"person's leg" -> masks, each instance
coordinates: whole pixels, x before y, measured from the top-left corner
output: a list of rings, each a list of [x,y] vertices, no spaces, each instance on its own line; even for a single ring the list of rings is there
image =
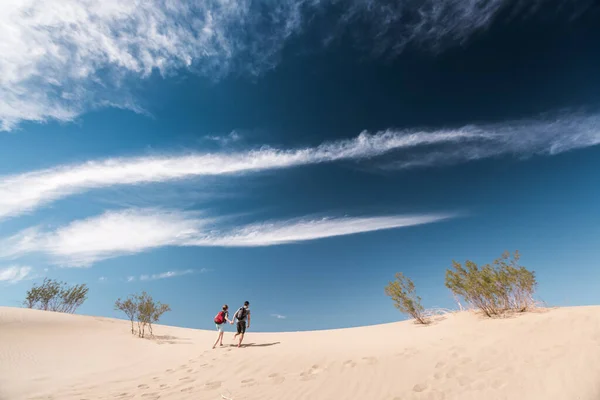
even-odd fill
[[[220,334],[220,346],[223,346],[223,341],[224,331],[221,331]]]
[[[218,331],[218,335],[217,339],[214,344],[213,346],[213,350],[219,342],[219,340],[222,340],[223,330],[221,329],[223,328],[218,325],[216,325]]]
[[[242,323],[242,321],[237,321],[236,327],[237,331],[237,332],[234,336],[234,340],[242,333],[241,329]]]
[[[240,338],[238,343],[238,347],[242,347],[241,346],[245,333],[246,327],[246,323],[247,322],[243,321],[241,322],[240,323]]]

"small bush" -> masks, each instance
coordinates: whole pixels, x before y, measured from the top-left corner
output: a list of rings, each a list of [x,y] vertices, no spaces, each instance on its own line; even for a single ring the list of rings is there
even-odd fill
[[[145,330],[147,326],[151,336],[153,336],[152,324],[158,322],[161,316],[166,312],[171,310],[169,305],[154,301],[150,295],[144,291],[140,294],[130,295],[127,299],[123,301],[119,298],[115,303],[115,309],[122,311],[125,313],[131,322],[131,330],[132,334],[135,334],[134,321],[137,321],[138,329],[138,336],[143,338],[145,335]]]
[[[414,282],[400,272],[395,275],[396,279],[395,281],[389,283],[385,288],[385,293],[392,298],[396,307],[402,312],[411,316],[419,323],[423,324],[427,324],[429,321],[424,314],[424,309],[421,304],[421,298],[416,295]]]
[[[134,322],[138,314],[137,312],[138,308],[137,302],[131,296],[123,301],[119,298],[115,303],[115,310],[119,310],[124,312],[130,320],[131,324],[131,333],[133,334],[135,333],[134,326]]]
[[[500,258],[489,264],[479,267],[473,262],[467,260],[464,266],[453,260],[453,270],[447,269],[446,274],[446,286],[456,295],[462,298],[476,308],[480,309],[487,317],[498,316],[508,311],[525,312],[534,305],[533,293],[537,284],[535,277],[535,273],[518,264],[521,255],[516,250],[512,258],[509,252],[505,252]]]
[[[46,278],[40,286],[34,285],[27,293],[24,305],[29,308],[34,308],[42,310],[69,313],[73,313],[86,301],[89,288],[84,284],[75,285],[71,287],[67,287],[66,283]]]

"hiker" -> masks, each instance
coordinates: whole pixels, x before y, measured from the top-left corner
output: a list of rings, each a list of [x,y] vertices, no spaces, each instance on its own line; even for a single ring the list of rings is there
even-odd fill
[[[241,347],[245,332],[247,328],[250,328],[250,322],[251,318],[250,317],[249,302],[245,301],[243,306],[239,308],[236,312],[234,316],[234,320],[237,319],[237,332],[234,336],[234,341],[237,336],[240,336],[237,348]],[[247,327],[246,324],[246,318],[247,320]]]
[[[233,325],[233,320],[229,320],[228,305],[224,304],[220,312],[215,316],[214,321],[216,325],[217,330],[219,333],[216,341],[213,346],[214,350],[217,345],[220,341],[220,346],[223,346],[224,325],[228,322]]]

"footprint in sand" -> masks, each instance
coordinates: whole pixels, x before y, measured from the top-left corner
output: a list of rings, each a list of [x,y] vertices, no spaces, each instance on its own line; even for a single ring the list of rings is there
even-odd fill
[[[484,390],[486,387],[487,386],[485,381],[480,381],[482,380],[478,381],[472,386],[476,389],[479,390]]]
[[[196,380],[189,376],[185,376],[187,377],[180,378],[179,381],[184,381],[184,383],[190,383],[195,381]]]
[[[256,385],[258,383],[253,379],[245,379],[247,380],[242,380],[241,383],[243,387],[248,387]]]
[[[426,384],[422,383],[415,385],[412,390],[415,392],[422,392],[426,390],[427,390],[428,386]]]
[[[498,379],[495,379],[491,384],[492,388],[497,389],[499,389],[505,386],[506,386],[506,382],[504,382]]]
[[[148,389],[149,387],[148,385],[144,384],[140,384],[139,386],[138,384],[138,389]]]
[[[448,378],[452,378],[456,377],[457,373],[455,370],[450,370],[450,371],[446,373],[446,377]]]
[[[357,364],[352,360],[348,360],[343,363],[344,368],[345,367],[349,367],[352,368],[356,366]]]
[[[162,390],[164,390],[170,388],[170,386],[166,384],[162,384],[158,387]]]
[[[374,365],[378,363],[378,359],[375,357],[363,357],[362,360],[366,362],[366,363],[370,365]]]
[[[310,369],[306,371],[301,373],[301,380],[310,380],[315,378],[318,374],[322,372],[318,365],[313,365]]]
[[[285,381],[285,377],[278,375],[280,374],[274,373],[272,375],[271,373],[268,377],[273,384],[280,384],[284,382]]]
[[[435,366],[436,369],[442,368],[446,366],[446,363],[444,362],[438,362]]]
[[[460,386],[469,386],[472,381],[471,379],[466,376],[462,375],[463,376],[459,376],[457,379]]]
[[[194,372],[194,369],[189,369],[188,368],[187,373],[191,373]]]
[[[168,369],[164,371],[167,373],[172,373],[175,371],[172,369]]]
[[[459,362],[464,365],[472,362],[472,359],[468,357],[464,357],[460,359]]]
[[[204,384],[204,389],[207,390],[213,390],[218,388],[221,387],[222,382],[220,381],[209,381]]]
[[[407,348],[402,352],[400,353],[396,353],[396,356],[404,358],[411,358],[415,356],[419,353],[416,349],[412,348]]]
[[[147,393],[140,396],[143,398],[147,398],[156,399],[160,398],[160,395],[157,393]]]
[[[193,387],[188,387],[180,390],[182,391],[180,392],[189,392],[193,390]]]

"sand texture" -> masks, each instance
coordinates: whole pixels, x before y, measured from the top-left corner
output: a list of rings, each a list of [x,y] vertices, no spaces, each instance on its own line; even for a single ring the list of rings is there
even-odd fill
[[[235,400],[352,399],[379,400],[439,399],[482,400],[504,399],[517,400],[600,400],[600,307],[576,307],[542,311],[505,319],[487,320],[471,313],[457,313],[426,327],[407,322],[340,330],[273,334],[248,332],[246,339],[247,347],[240,349],[232,347],[232,326],[228,327],[223,348],[211,349],[217,332],[159,326],[155,327],[156,339],[140,339],[130,334],[129,321],[11,308],[0,308],[0,400],[38,399],[148,399],[230,399]]]

